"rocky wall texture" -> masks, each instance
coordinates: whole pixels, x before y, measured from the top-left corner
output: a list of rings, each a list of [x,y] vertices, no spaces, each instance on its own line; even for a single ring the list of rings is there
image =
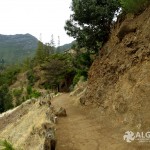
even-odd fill
[[[88,105],[95,104],[110,115],[113,121],[117,119],[120,123],[122,123],[136,128],[147,129],[150,122],[148,118],[150,117],[150,6],[141,14],[137,16],[132,16],[134,15],[127,16],[125,20],[121,23],[118,21],[114,27],[107,43],[103,47],[100,51],[99,55],[94,62],[91,67],[89,73],[88,86],[84,98],[86,102],[85,104]]]

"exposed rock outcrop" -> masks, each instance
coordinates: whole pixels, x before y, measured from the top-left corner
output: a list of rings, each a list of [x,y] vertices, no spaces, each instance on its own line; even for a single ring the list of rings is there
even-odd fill
[[[86,90],[87,85],[87,81],[83,81],[82,76],[81,78],[77,84],[74,88],[74,89],[70,94],[70,96],[75,96],[76,97],[75,100],[75,104],[78,105],[85,105],[85,101],[84,97]]]
[[[56,116],[61,117],[66,117],[67,116],[66,109],[61,107],[55,114]]]
[[[86,104],[97,104],[98,107],[103,108],[107,112],[114,124],[119,122],[136,128],[138,124],[140,124],[140,128],[145,130],[149,128],[148,125],[150,123],[149,119],[150,109],[149,110],[150,104],[150,6],[141,14],[132,18],[124,20],[121,25],[118,23],[115,28],[112,32],[108,41],[103,47],[100,52],[99,55],[92,65],[89,72],[89,76],[88,85],[84,99]]]
[[[55,133],[55,128],[50,124],[52,123],[45,123],[44,122],[43,127],[46,131],[45,139],[44,143],[43,150],[55,150],[56,148],[56,141],[57,143]]]

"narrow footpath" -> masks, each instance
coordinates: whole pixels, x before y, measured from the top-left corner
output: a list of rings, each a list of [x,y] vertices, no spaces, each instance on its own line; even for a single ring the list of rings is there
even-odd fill
[[[113,149],[117,150],[116,147],[120,146],[118,139],[116,144],[116,137],[112,137],[112,129],[105,126],[109,126],[106,121],[105,123],[101,122],[100,124],[96,117],[92,116],[94,114],[91,114],[90,108],[82,106],[76,105],[74,103],[74,97],[69,96],[69,94],[64,94],[59,97],[53,99],[52,104],[53,104],[55,108],[63,107],[66,109],[67,113],[67,117],[61,118],[59,118],[56,131],[56,136],[58,140],[56,150],[105,150],[110,149],[111,145]],[[122,141],[122,135],[120,141]],[[114,148],[113,146],[114,143]]]

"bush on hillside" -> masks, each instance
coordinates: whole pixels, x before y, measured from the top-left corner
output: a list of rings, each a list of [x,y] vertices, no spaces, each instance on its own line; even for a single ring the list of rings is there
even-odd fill
[[[0,74],[0,85],[5,85],[3,84],[11,85],[17,80],[17,76],[20,71],[20,70],[19,66],[12,66],[7,68],[2,72]]]
[[[37,98],[41,96],[41,93],[34,89],[32,89],[32,86],[28,85],[27,88],[27,94],[26,99],[35,98]]]
[[[11,143],[6,140],[0,140],[0,149],[3,150],[15,150],[12,145]]]
[[[21,96],[23,92],[23,88],[21,89],[14,89],[13,91],[13,95],[17,98],[21,97]]]
[[[73,81],[73,87],[81,80],[82,81],[86,81],[88,79],[84,76],[83,76],[79,73],[77,73],[74,78]]]
[[[37,78],[36,78],[33,70],[31,69],[27,72],[26,76],[27,74],[28,84],[32,86],[34,85],[34,84],[37,80]]]
[[[2,85],[4,86],[0,86],[0,112],[3,112],[8,110],[9,109],[13,108],[13,101],[12,97],[10,93],[7,85]]]

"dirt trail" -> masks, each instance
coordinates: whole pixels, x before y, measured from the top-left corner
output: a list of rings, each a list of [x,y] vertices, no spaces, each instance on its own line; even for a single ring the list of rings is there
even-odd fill
[[[100,128],[94,128],[96,127],[92,124],[92,120],[87,119],[85,114],[83,114],[83,111],[79,108],[73,104],[72,98],[67,95],[69,94],[64,94],[64,95],[59,98],[61,99],[55,99],[53,103],[55,107],[62,107],[66,108],[67,114],[68,116],[64,118],[59,119],[59,121],[57,127],[56,135],[58,139],[57,148],[57,150],[78,150],[76,149],[83,150],[98,150],[99,148],[99,143],[98,141],[99,137],[99,133],[96,131]]]
[[[113,125],[111,122],[111,116],[107,117],[106,116],[105,112],[103,112],[98,108],[91,106],[83,106],[77,105],[76,101],[76,97],[70,96],[67,94],[61,94],[60,96],[56,97],[52,100],[52,105],[54,105],[54,108],[58,109],[61,107],[65,108],[67,112],[67,117],[58,118],[58,122],[56,125],[56,133],[57,143],[56,150],[116,150],[150,150],[150,144],[140,143],[136,141],[132,142],[133,143],[128,143],[123,140],[123,136],[126,130],[125,130],[123,125]],[[0,139],[3,138],[8,139],[15,147],[20,148],[24,150],[42,150],[43,137],[40,137],[38,133],[36,133],[40,127],[43,122],[47,121],[45,114],[46,110],[47,110],[47,106],[39,107],[38,101],[35,103],[29,104],[24,106],[17,110],[7,116],[0,118]]]
[[[126,149],[133,150],[149,150],[150,148],[150,144],[148,143],[139,143],[136,141],[129,143],[123,140],[123,136],[126,130],[124,130],[124,126],[113,125],[111,122],[111,116],[107,117],[105,113],[102,114],[99,108],[94,107],[90,106],[80,106],[75,104],[75,97],[70,97],[69,94],[64,94],[56,98],[54,98],[53,102],[52,102],[55,107],[55,108],[62,107],[66,108],[67,114],[68,116],[63,118],[59,118],[57,126],[56,135],[56,136],[58,140],[56,150],[111,150],[128,150]]]
[[[115,137],[112,137],[112,129],[110,128],[111,129],[108,128],[109,124],[102,122],[101,123],[96,119],[98,118],[93,117],[92,111],[88,110],[88,107],[84,107],[78,106],[74,104],[74,97],[69,97],[69,94],[65,94],[60,97],[53,100],[53,104],[56,108],[58,107],[62,107],[66,108],[67,114],[68,116],[64,118],[59,118],[56,132],[56,136],[58,140],[57,146],[57,150],[101,150],[110,149],[110,145],[114,143],[115,143],[116,146],[114,146],[115,150],[119,143],[117,144],[116,145],[115,141],[119,142],[118,139],[116,141]],[[121,139],[122,141],[122,135],[121,137],[120,141]],[[109,145],[108,147],[108,143],[109,141]],[[105,126],[106,128],[103,127]]]

